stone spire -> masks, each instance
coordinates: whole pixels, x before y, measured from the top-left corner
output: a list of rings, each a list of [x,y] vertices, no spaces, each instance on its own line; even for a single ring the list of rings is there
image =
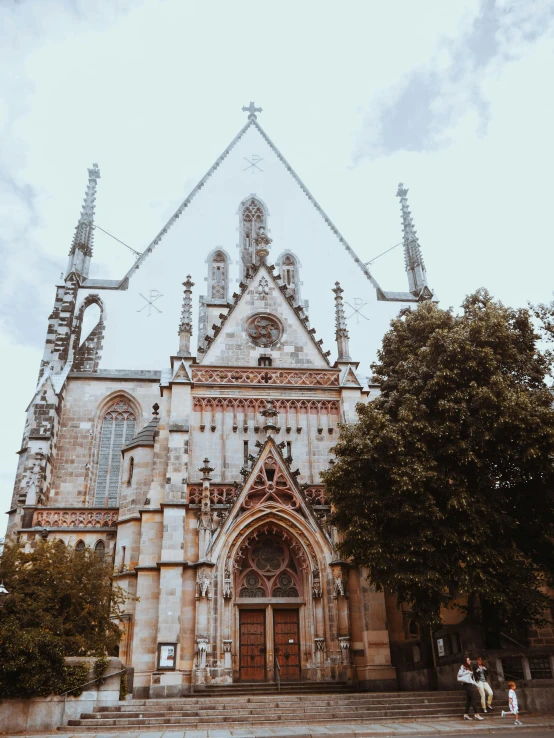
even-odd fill
[[[194,284],[191,280],[191,275],[187,275],[186,280],[183,284],[184,288],[184,295],[181,315],[181,319],[178,332],[179,338],[179,345],[178,356],[191,356],[190,341],[192,334],[192,301],[191,297]]]
[[[403,237],[405,264],[405,268],[408,276],[409,290],[413,295],[422,299],[431,299],[432,293],[427,284],[427,277],[420,246],[408,204],[407,197],[408,189],[400,182],[396,195],[400,198],[403,230]]]
[[[335,295],[335,317],[336,333],[335,331],[338,353],[338,361],[352,361],[349,352],[349,338],[344,311],[342,294],[343,292],[339,282],[336,282],[333,291]]]
[[[73,272],[80,278],[84,280],[88,277],[90,261],[92,254],[96,192],[97,182],[101,175],[98,166],[95,162],[88,171],[88,182],[81,212],[69,254],[69,259],[66,277]]]

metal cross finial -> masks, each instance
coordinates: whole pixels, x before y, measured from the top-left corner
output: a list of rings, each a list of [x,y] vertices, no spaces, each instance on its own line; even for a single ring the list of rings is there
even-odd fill
[[[249,113],[248,118],[250,120],[257,120],[256,112],[262,112],[263,109],[260,107],[256,107],[254,102],[251,101],[248,107],[243,106],[241,111]]]

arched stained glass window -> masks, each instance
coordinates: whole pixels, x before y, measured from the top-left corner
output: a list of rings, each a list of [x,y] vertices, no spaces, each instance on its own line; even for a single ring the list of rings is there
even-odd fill
[[[284,284],[293,295],[297,304],[300,300],[300,292],[299,269],[298,259],[290,252],[286,252],[279,257],[277,261],[278,269]]]
[[[117,507],[121,465],[121,450],[124,445],[130,442],[135,433],[136,420],[134,412],[125,400],[117,398],[106,412],[103,419],[100,442],[100,446],[94,502],[94,506],[106,506]]]
[[[211,300],[226,300],[227,296],[227,260],[223,251],[216,251],[212,257],[209,277],[210,297]]]
[[[99,558],[103,560],[105,555],[105,543],[101,540],[96,543],[94,551]]]
[[[79,540],[76,544],[75,547],[75,551],[79,552],[83,552],[85,549],[85,544],[83,540]]]

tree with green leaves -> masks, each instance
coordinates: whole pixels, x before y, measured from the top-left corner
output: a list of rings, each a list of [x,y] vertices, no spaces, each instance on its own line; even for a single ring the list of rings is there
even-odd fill
[[[0,559],[0,577],[9,593],[3,597],[0,608],[0,697],[42,696],[63,691],[82,681],[86,670],[64,666],[64,656],[102,656],[115,654],[121,635],[118,620],[119,610],[127,595],[115,582],[111,563],[89,548],[80,551],[66,546],[60,541],[48,542],[40,541],[27,551],[24,546],[8,542]]]
[[[369,569],[371,581],[377,588],[397,592],[399,602],[408,603],[423,623],[439,625],[441,606],[451,606],[456,593],[463,593],[492,615],[499,628],[515,629],[541,623],[551,601],[545,590],[554,572],[554,424],[553,395],[546,382],[550,366],[548,356],[540,351],[530,310],[505,308],[483,289],[465,299],[459,316],[428,301],[403,312],[392,322],[372,370],[381,395],[372,403],[357,406],[358,423],[343,428],[335,449],[337,462],[324,478],[334,509],[334,523],[342,533],[341,554]]]

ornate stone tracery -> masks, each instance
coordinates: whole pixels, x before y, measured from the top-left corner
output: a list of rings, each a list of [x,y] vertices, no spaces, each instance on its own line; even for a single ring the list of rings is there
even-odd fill
[[[286,528],[270,513],[260,518],[256,518],[242,528],[241,533],[243,537],[227,555],[225,567],[230,570],[239,570],[246,550],[252,540],[256,540],[263,534],[279,535],[293,549],[299,569],[307,571],[319,568],[318,560],[312,544],[301,528],[290,517],[286,523]]]
[[[260,540],[254,539],[244,551],[244,555],[241,566],[237,573],[237,589],[239,597],[254,598],[275,597],[273,598],[299,597],[302,590],[302,580],[299,575],[297,562],[292,548],[278,533],[261,535]]]
[[[298,509],[299,503],[297,495],[290,485],[286,477],[281,470],[277,462],[273,456],[269,455],[266,459],[262,468],[260,469],[242,503],[242,508],[246,510],[260,506],[271,502],[282,506],[289,509]]]
[[[118,511],[96,510],[89,509],[69,510],[57,509],[53,510],[39,509],[34,512],[32,527],[51,527],[74,528],[115,528],[118,518]]]
[[[228,289],[228,268],[226,256],[222,250],[217,250],[211,257],[209,272],[209,301],[226,301]]]
[[[267,243],[271,241],[266,234],[266,210],[261,201],[254,197],[249,197],[241,204],[240,213],[241,249],[242,271],[242,277],[247,278],[251,275],[253,267],[255,263],[255,254],[257,242],[263,237]]]
[[[121,450],[124,445],[130,442],[135,433],[136,421],[135,413],[125,398],[119,397],[114,400],[104,413],[101,432],[94,502],[95,506],[105,506],[113,507],[117,506],[120,478],[121,456]]]
[[[283,327],[280,321],[274,315],[260,313],[250,317],[246,323],[246,333],[249,339],[257,346],[267,348],[275,345],[281,338],[283,334]]]
[[[238,384],[285,385],[311,387],[315,386],[328,387],[339,387],[339,372],[332,370],[323,371],[303,370],[263,369],[234,367],[229,369],[222,368],[192,367],[192,379],[194,383]]]

